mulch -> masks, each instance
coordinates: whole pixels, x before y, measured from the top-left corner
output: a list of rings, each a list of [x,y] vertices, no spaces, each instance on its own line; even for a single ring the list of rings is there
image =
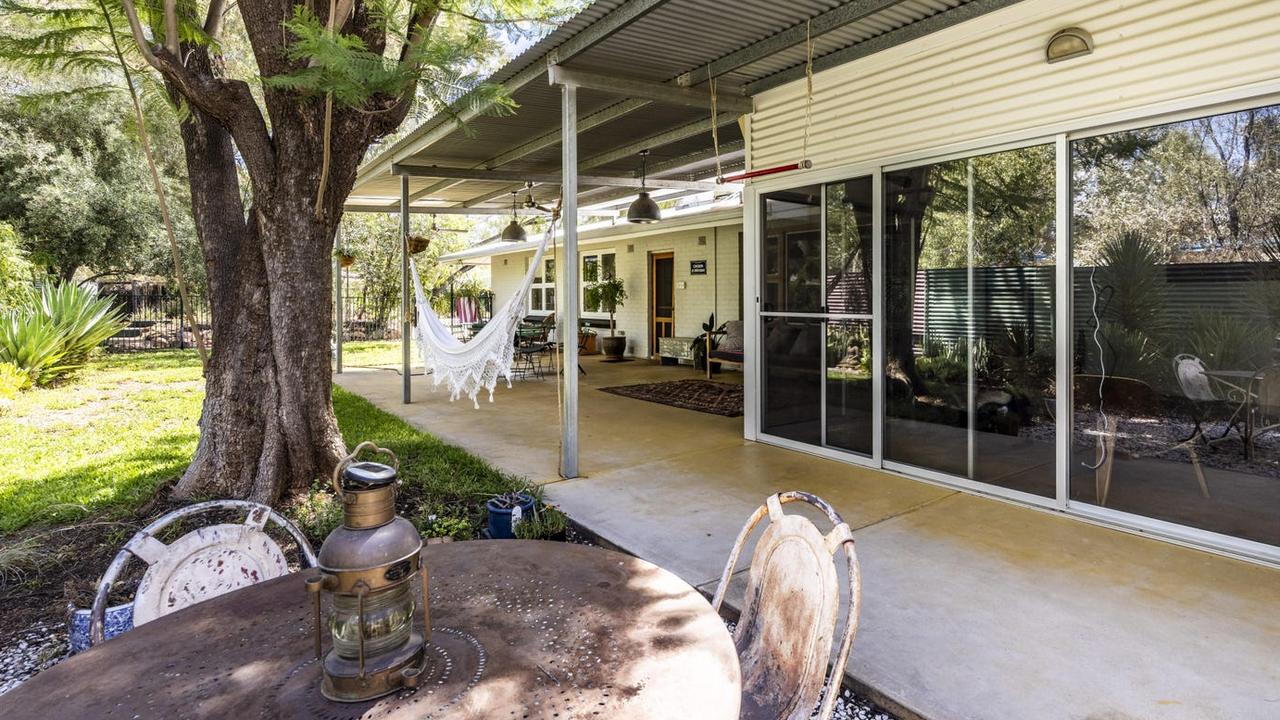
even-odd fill
[[[599,388],[605,392],[675,407],[727,417],[739,417],[743,415],[743,385],[696,379],[679,380]]]

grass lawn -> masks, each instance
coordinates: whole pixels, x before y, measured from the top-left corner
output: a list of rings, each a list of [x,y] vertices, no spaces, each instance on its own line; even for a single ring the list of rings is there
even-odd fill
[[[67,600],[84,604],[84,596],[116,551],[135,530],[174,505],[166,492],[188,464],[196,445],[203,388],[197,354],[188,350],[102,356],[69,382],[22,393],[0,424],[0,641],[33,620],[60,616]],[[480,529],[486,497],[523,488],[524,480],[498,471],[479,458],[417,430],[360,397],[334,387],[335,414],[349,448],[368,439],[397,453],[403,482],[398,511],[416,522],[425,534],[471,537]],[[340,518],[340,505],[327,489],[327,478],[318,478],[314,489],[287,499],[285,510],[317,545]],[[367,357],[386,350],[387,343],[352,343],[348,349]]]
[[[398,340],[380,341],[379,340],[347,342],[343,344],[343,366],[388,367],[400,367],[402,360],[402,343]],[[415,366],[421,365],[421,359],[415,348],[411,358],[411,364]]]

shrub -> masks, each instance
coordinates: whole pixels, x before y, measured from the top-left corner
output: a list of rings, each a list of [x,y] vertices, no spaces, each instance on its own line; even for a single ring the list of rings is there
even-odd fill
[[[125,326],[124,321],[109,299],[99,298],[95,292],[71,283],[57,283],[43,288],[0,318],[0,362],[12,363],[25,372],[33,384],[45,384],[82,366],[94,349]]]
[[[308,492],[300,496],[286,508],[285,513],[299,528],[315,546],[320,545],[327,536],[342,523],[342,502],[332,492],[327,482],[318,480]]]
[[[12,308],[22,303],[30,292],[33,268],[21,246],[20,239],[10,224],[0,222],[0,309]]]
[[[6,413],[19,392],[30,386],[30,380],[26,373],[14,364],[6,362],[0,362],[0,416]]]
[[[1191,348],[1191,352],[1199,357],[1207,368],[1220,370],[1225,369],[1243,370],[1257,368],[1268,364],[1273,345],[1272,336],[1265,325],[1245,320],[1216,311],[1197,311],[1192,314],[1186,340]]]

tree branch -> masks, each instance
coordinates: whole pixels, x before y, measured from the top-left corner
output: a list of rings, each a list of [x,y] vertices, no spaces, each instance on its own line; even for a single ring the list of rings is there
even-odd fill
[[[177,14],[177,0],[164,0],[163,6],[165,29],[165,46],[174,56],[178,56],[180,40],[178,28],[179,26]]]
[[[211,38],[216,38],[220,31],[222,19],[225,7],[225,0],[211,0],[208,12],[204,26],[205,33]]]

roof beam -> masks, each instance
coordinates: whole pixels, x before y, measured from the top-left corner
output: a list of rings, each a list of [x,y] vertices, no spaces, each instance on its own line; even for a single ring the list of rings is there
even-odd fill
[[[681,85],[692,86],[753,63],[846,25],[861,20],[898,4],[902,0],[856,0],[844,4],[719,58],[706,65],[687,72],[678,78]]]
[[[561,180],[559,173],[537,173],[518,171],[511,171],[404,165],[397,164],[392,167],[395,174],[416,177],[422,177],[501,182],[530,182],[544,184],[559,184]],[[680,180],[668,180],[656,179],[646,182],[634,177],[598,176],[585,175],[579,177],[579,184],[618,187],[632,187],[671,188],[701,190],[715,189],[715,183]]]
[[[629,0],[599,20],[594,22],[546,54],[545,61],[536,61],[501,84],[509,94],[543,76],[547,65],[561,63],[587,50],[648,13],[665,4],[669,0]],[[468,104],[466,96],[452,103],[454,108],[464,108],[438,124],[433,125],[428,122],[396,143],[358,175],[357,184],[361,179],[389,173],[393,164],[444,138],[490,108],[493,103]]]
[[[436,206],[410,205],[410,214],[467,215],[510,215],[514,211],[510,208],[473,208],[457,206]],[[399,213],[398,206],[393,210],[388,210],[388,206],[381,204],[372,204],[368,202],[349,202],[344,205],[344,212],[371,213]],[[515,215],[526,216],[545,216],[547,213],[538,210],[521,208],[515,211]]]
[[[553,85],[571,85],[576,87],[605,92],[632,98],[640,98],[673,105],[709,109],[713,106],[712,99],[709,93],[672,85],[652,82],[631,78],[615,77],[583,70],[567,68],[560,65],[551,65],[548,69],[548,82]],[[754,109],[752,101],[739,95],[718,94],[714,102],[717,109],[742,114],[750,114]]]
[[[939,13],[813,60],[813,71],[817,72],[835,67],[882,51],[1014,4],[1020,0],[973,0],[968,3]],[[805,69],[803,65],[797,65],[752,82],[745,86],[747,95],[754,95],[804,77]]]

